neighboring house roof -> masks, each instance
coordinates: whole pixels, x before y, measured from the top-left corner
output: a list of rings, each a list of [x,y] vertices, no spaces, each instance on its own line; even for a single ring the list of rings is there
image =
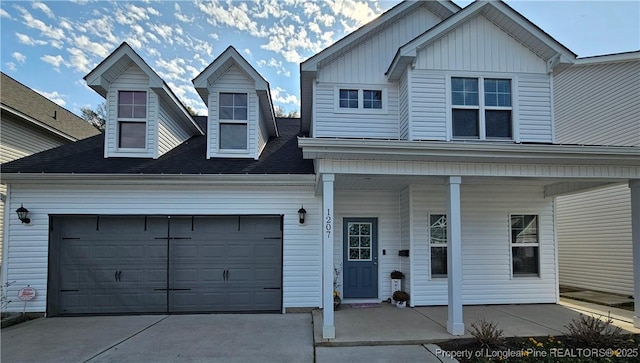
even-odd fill
[[[375,33],[383,29],[390,24],[423,6],[427,7],[429,10],[442,19],[447,19],[462,9],[450,0],[435,0],[433,1],[404,1],[385,12],[375,19],[349,34],[332,45],[313,56],[300,64],[301,102],[302,130],[308,131],[310,127],[313,79],[318,69],[318,66],[324,63],[332,61],[355,47],[362,42],[367,40]]]
[[[618,53],[609,54],[586,57],[576,59],[575,65],[589,65],[607,63],[634,61],[640,60],[640,50],[636,51],[633,51]]]
[[[280,137],[270,139],[258,160],[237,158],[206,158],[207,135],[197,135],[157,159],[104,157],[104,134],[71,144],[65,145],[20,159],[3,165],[3,174],[67,174],[71,175],[96,174],[129,175],[202,175],[235,174],[314,174],[313,160],[303,160],[302,151],[298,146],[297,137],[302,136],[298,119],[277,118]],[[206,116],[196,116],[199,122],[206,122]]]
[[[39,127],[70,141],[75,141],[99,134],[100,132],[86,121],[64,108],[36,92],[4,73],[0,72],[0,106],[3,111],[9,112]]]
[[[166,83],[125,41],[121,45],[84,77],[87,85],[103,97],[106,98],[111,84],[116,79],[133,63],[149,76],[149,87],[155,91],[161,99],[165,101],[172,107],[183,122],[201,134],[205,133],[195,121],[186,108]]]
[[[406,44],[399,48],[386,74],[391,80],[398,79],[407,66],[413,63],[419,50],[429,45],[470,19],[480,14],[494,23],[515,39],[547,62],[547,66],[549,73],[559,64],[570,65],[575,62],[576,54],[557,41],[522,15],[501,1],[476,1],[449,18],[443,21]]]
[[[277,125],[275,119],[274,109],[272,101],[269,83],[259,74],[233,46],[230,46],[222,53],[196,77],[192,81],[198,93],[207,106],[209,102],[209,86],[213,84],[219,79],[235,64],[248,78],[253,80],[259,98],[260,108],[263,115],[269,128],[269,135],[274,136],[278,135]]]

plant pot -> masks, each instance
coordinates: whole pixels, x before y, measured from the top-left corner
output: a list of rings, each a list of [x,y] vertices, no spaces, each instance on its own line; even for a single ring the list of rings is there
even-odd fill
[[[334,301],[333,299],[334,305],[334,310],[336,310],[340,307],[341,303],[341,298],[338,296],[334,296]]]
[[[400,308],[404,308],[406,307],[406,303],[408,302],[405,301],[397,301],[396,304],[397,307]]]

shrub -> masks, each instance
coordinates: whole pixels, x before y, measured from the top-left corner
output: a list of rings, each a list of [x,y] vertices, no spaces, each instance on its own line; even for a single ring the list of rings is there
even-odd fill
[[[398,290],[400,291],[395,291],[393,294],[393,299],[396,301],[408,301],[409,299],[409,294],[403,291],[402,291]]]
[[[565,326],[569,332],[568,337],[581,346],[590,347],[598,346],[599,347],[615,347],[627,339],[622,333],[622,329],[611,325],[613,321],[609,313],[606,320],[602,320],[603,315],[596,315],[588,316],[581,314],[577,319],[573,319],[572,322]]]
[[[391,272],[390,275],[392,279],[402,279],[404,278],[404,274],[400,271],[395,270]]]
[[[471,328],[470,332],[481,345],[486,348],[491,348],[493,349],[503,347],[505,343],[505,339],[503,330],[498,328],[496,323],[488,322],[484,319],[480,319],[475,322],[471,324]]]

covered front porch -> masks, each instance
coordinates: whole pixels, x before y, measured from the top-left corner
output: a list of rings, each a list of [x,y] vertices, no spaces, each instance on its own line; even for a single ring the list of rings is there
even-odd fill
[[[626,184],[631,188],[634,246],[640,247],[640,156],[635,149],[554,145],[466,144],[372,140],[335,140],[299,139],[305,157],[315,159],[318,195],[322,197],[323,239],[323,293],[322,338],[340,339],[351,330],[338,321],[343,318],[333,312],[336,266],[354,259],[351,242],[360,248],[360,259],[369,261],[377,294],[366,296],[372,301],[383,301],[391,296],[389,272],[397,268],[406,274],[404,290],[410,292],[410,307],[429,306],[439,310],[448,337],[468,334],[468,317],[464,315],[476,306],[499,304],[553,304],[559,302],[557,274],[557,249],[555,233],[555,196],[616,184]],[[433,216],[446,217],[446,229],[439,237],[445,244],[434,245]],[[446,248],[446,258],[434,259],[436,248]],[[353,274],[338,279],[338,283],[352,284]],[[640,248],[635,248],[635,265],[640,267]],[[354,301],[355,293],[345,291],[346,302]],[[636,296],[640,296],[640,279],[636,271]],[[368,246],[368,239],[378,238],[378,245]],[[378,226],[377,231],[370,233],[368,227]],[[366,233],[351,232],[364,227]],[[439,263],[444,269],[433,268]]]
[[[335,311],[336,330],[342,333],[332,339],[322,338],[322,310],[313,310],[314,336],[315,346],[406,345],[414,345],[435,343],[455,338],[448,333],[446,328],[447,314],[447,306],[422,307],[399,309],[388,303],[381,303],[379,307],[367,308],[352,308],[347,305]],[[498,328],[503,329],[506,337],[514,337],[561,336],[567,333],[565,326],[581,314],[606,316],[610,313],[614,324],[631,333],[640,334],[640,329],[633,327],[633,312],[625,310],[566,299],[562,299],[560,304],[485,305],[467,306],[463,308],[464,313],[465,333],[457,338],[469,338],[473,336],[469,333],[470,324],[481,318],[498,324]]]

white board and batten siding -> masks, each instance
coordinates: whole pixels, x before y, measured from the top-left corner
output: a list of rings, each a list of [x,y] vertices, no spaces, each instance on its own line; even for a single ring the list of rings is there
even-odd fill
[[[215,83],[209,86],[208,107],[208,146],[207,157],[251,157],[257,159],[259,146],[258,142],[260,131],[258,130],[259,126],[259,102],[255,87],[255,83],[243,72],[237,66],[233,65],[228,69],[224,75],[215,81]],[[219,93],[246,93],[248,97],[247,123],[248,137],[248,152],[242,153],[225,153],[219,149],[220,142],[219,139]]]
[[[402,138],[403,133],[399,131],[399,96],[397,83],[388,83],[385,73],[398,48],[441,21],[441,19],[423,7],[420,8],[372,35],[337,58],[320,66],[317,75],[314,97],[314,137],[330,137],[396,139]],[[342,112],[336,106],[339,88],[354,89],[386,89],[386,108],[384,112]]]
[[[450,77],[484,77],[512,79],[512,112],[515,123],[514,132],[514,141],[551,143],[553,139],[553,123],[551,99],[551,76],[547,74],[545,61],[518,42],[480,14],[458,27],[418,52],[416,63],[409,82],[411,99],[410,132],[413,140],[448,140],[447,127],[451,106],[448,99]]]
[[[633,270],[630,191],[629,187],[625,184],[557,198],[557,217],[559,269],[559,284],[568,286],[627,295],[633,295]]]
[[[556,120],[556,138],[558,143],[567,144],[632,146],[640,146],[640,60],[624,62],[574,66],[554,77],[554,109]]]
[[[400,258],[398,252],[400,245],[399,201],[397,192],[348,190],[336,190],[334,197],[334,267],[343,266],[343,257],[344,245],[343,238],[344,218],[377,218],[378,224],[378,299],[386,299],[391,297],[390,293],[391,285],[390,272],[400,267]],[[341,297],[343,289],[342,273],[339,278]],[[384,248],[386,254],[381,253]]]
[[[461,186],[462,250],[463,282],[462,291],[464,304],[555,303],[557,299],[554,228],[553,223],[553,201],[544,197],[543,188],[538,186],[494,185],[464,185],[464,178]],[[431,277],[430,270],[429,228],[428,215],[433,214],[446,214],[446,191],[444,185],[416,185],[411,187],[409,200],[412,200],[411,221],[413,235],[411,253],[413,266],[412,305],[446,305],[448,300],[447,293],[447,279]],[[539,216],[540,256],[540,277],[511,277],[510,214],[534,214]]]
[[[283,307],[321,307],[321,244],[319,238],[321,209],[319,199],[314,197],[314,186],[235,187],[183,186],[179,190],[167,185],[162,186],[50,185],[45,188],[41,185],[17,184],[11,188],[11,200],[20,201],[29,206],[32,224],[23,226],[14,214],[8,220],[8,227],[11,238],[7,247],[7,257],[4,280],[17,282],[7,289],[10,296],[14,296],[20,288],[29,285],[38,290],[37,298],[26,305],[26,312],[41,312],[46,311],[49,231],[49,215],[77,214],[104,215],[284,215],[283,229]],[[304,226],[299,224],[297,211],[302,204],[308,212]],[[8,305],[7,311],[22,311],[24,303],[15,302]],[[17,205],[8,205],[12,211]]]
[[[149,76],[133,63],[116,79],[111,83],[107,97],[107,112],[108,118],[105,133],[105,157],[148,157],[153,158],[157,157],[156,144],[157,146],[158,124],[158,95],[149,88]],[[121,91],[143,91],[147,92],[146,148],[139,151],[124,150],[119,150],[118,145],[118,137],[119,133],[118,126],[118,92]]]

